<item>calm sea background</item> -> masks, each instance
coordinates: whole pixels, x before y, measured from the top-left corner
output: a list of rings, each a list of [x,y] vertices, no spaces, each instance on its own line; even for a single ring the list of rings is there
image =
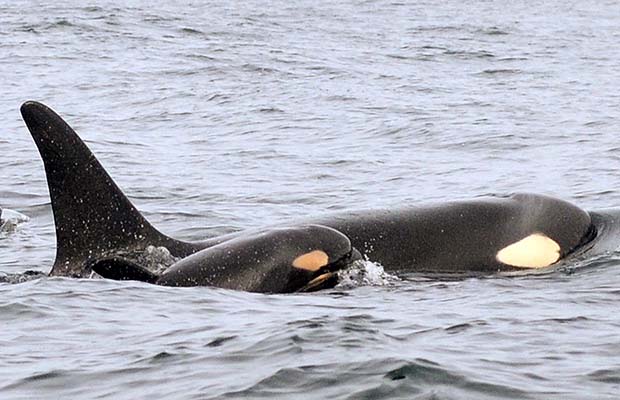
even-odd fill
[[[49,270],[55,255],[54,227],[42,163],[18,112],[21,102],[34,99],[52,106],[74,126],[125,192],[154,225],[171,236],[190,240],[336,210],[412,205],[520,191],[542,192],[569,200],[589,210],[620,206],[620,4],[612,1],[298,1],[146,2],[101,1],[87,7],[75,0],[47,2],[0,0],[0,205],[31,218],[0,234],[0,273]],[[620,394],[620,253],[549,275],[444,281],[419,278],[373,279],[322,293],[298,295],[260,295],[209,288],[174,289],[132,282],[46,278],[19,284],[0,284],[0,399],[67,398],[82,399],[212,399],[221,398],[274,399],[617,399]]]

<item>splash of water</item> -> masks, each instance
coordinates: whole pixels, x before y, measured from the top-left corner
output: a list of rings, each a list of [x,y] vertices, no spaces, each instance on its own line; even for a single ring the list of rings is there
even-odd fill
[[[2,209],[0,212],[0,234],[5,234],[14,232],[20,224],[30,221],[29,217],[16,211],[8,209]]]
[[[401,280],[398,277],[385,272],[384,268],[379,263],[367,260],[363,260],[354,263],[348,268],[338,273],[339,281],[338,288],[349,289],[361,286],[390,286]]]

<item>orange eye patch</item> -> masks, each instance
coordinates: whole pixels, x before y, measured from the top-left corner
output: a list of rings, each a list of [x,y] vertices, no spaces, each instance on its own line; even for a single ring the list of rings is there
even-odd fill
[[[292,265],[296,268],[302,269],[310,271],[316,271],[328,264],[329,256],[323,251],[319,250],[315,250],[299,256],[293,261]]]

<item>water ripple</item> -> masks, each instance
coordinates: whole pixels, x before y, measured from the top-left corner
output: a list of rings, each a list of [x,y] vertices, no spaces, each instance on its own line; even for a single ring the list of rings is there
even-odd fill
[[[87,7],[72,0],[31,6],[0,0],[0,69],[5,89],[0,99],[1,205],[31,218],[0,234],[0,282],[0,301],[0,397],[5,398],[339,398],[467,399],[508,398],[616,399],[618,391],[619,255],[615,253],[538,274],[451,280],[445,277],[411,276],[398,279],[368,269],[348,272],[348,284],[324,293],[280,296],[257,295],[210,288],[167,288],[135,282],[42,278],[54,261],[54,223],[43,166],[19,115],[19,105],[28,98],[48,102],[73,124],[126,193],[158,228],[173,236],[193,240],[325,211],[421,204],[518,191],[540,192],[573,201],[588,210],[620,206],[618,187],[618,38],[615,3],[585,1],[567,6],[562,2],[527,3],[488,1],[407,2],[395,1],[314,2],[262,4],[258,2],[151,3],[110,1]]]

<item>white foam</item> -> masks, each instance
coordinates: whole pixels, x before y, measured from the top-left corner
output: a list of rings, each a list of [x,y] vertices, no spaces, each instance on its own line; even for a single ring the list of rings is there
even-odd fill
[[[378,263],[367,260],[363,260],[354,263],[348,268],[339,272],[338,273],[339,281],[338,288],[351,288],[363,286],[390,286],[401,279],[386,272],[383,267]]]
[[[2,209],[0,215],[0,219],[1,223],[0,228],[0,232],[13,232],[19,224],[30,221],[29,217],[16,211],[8,209]]]
[[[160,274],[177,261],[179,260],[179,258],[175,258],[166,247],[161,246],[159,247],[149,245],[144,251],[142,255],[142,261],[144,261],[148,269],[158,274]]]

